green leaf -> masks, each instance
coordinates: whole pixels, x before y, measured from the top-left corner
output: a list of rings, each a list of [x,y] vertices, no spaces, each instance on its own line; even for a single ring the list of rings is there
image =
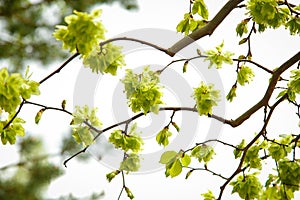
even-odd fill
[[[108,140],[117,148],[119,148],[126,152],[129,151],[133,151],[131,152],[137,153],[142,150],[142,147],[144,143],[143,139],[136,133],[134,132],[129,133],[131,134],[126,134],[120,130],[116,130],[112,132]]]
[[[107,174],[106,175],[107,180],[110,182],[112,181],[113,178],[114,180],[115,176],[117,176],[121,171],[120,170],[116,170],[112,172]]]
[[[191,153],[191,156],[197,158],[199,162],[205,161],[203,162],[208,163],[212,158],[214,154],[215,156],[215,153],[213,149],[213,147],[205,145],[199,145],[194,148],[193,149]]]
[[[254,76],[254,74],[252,70],[252,69],[244,65],[242,65],[239,70],[237,74],[237,81],[240,85],[244,86],[246,82],[247,83],[250,83],[250,80],[251,82]]]
[[[85,67],[89,67],[92,71],[93,72],[99,73],[99,72],[103,74],[105,73],[109,73],[112,75],[116,75],[117,73],[117,69],[121,67],[126,65],[124,60],[124,56],[121,51],[122,47],[117,46],[110,43],[105,45],[101,51],[99,45],[95,46],[89,55],[84,57],[83,59],[83,63]]]
[[[251,174],[243,176],[242,175],[238,176],[237,180],[235,181],[233,181],[229,184],[233,186],[232,193],[238,193],[241,198],[244,199],[259,199],[260,195],[262,191],[262,186],[259,180],[256,175],[258,174],[254,173],[252,174]]]
[[[248,40],[248,38],[243,38],[243,39],[239,41],[239,45],[246,43]]]
[[[198,88],[194,88],[194,92],[193,97],[196,101],[196,104],[199,115],[211,115],[213,106],[217,106],[220,99],[220,95],[218,90],[214,90],[212,84],[208,85],[204,84],[204,82],[201,82],[199,87]]]
[[[38,124],[41,118],[44,111],[45,111],[44,107],[43,109],[39,110],[36,115],[35,118],[35,123]]]
[[[237,35],[241,37],[242,37],[242,35],[248,32],[248,25],[247,27],[249,20],[244,20],[238,24],[236,28]]]
[[[294,16],[296,17],[292,17],[286,24],[285,27],[289,29],[290,31],[290,33],[291,35],[300,34],[300,20],[299,16]]]
[[[286,188],[290,189],[293,191],[298,191],[300,187],[300,162],[299,160],[291,161],[286,159],[282,159],[284,160],[279,161],[278,166],[280,176],[280,180],[281,182],[285,187]]]
[[[167,177],[169,174],[171,177],[172,178],[178,176],[182,171],[182,165],[180,161],[178,160],[180,159],[175,159],[175,161],[171,163],[169,163],[166,167],[166,173]]]
[[[168,145],[169,143],[169,137],[173,134],[169,131],[168,127],[166,127],[160,131],[156,136],[156,140],[159,145],[163,145],[164,147]]]
[[[209,15],[209,13],[206,5],[204,1],[205,0],[195,0],[193,5],[192,8],[192,13],[194,14],[198,13],[203,19],[207,20]]]
[[[236,160],[238,158],[241,157],[243,151],[238,149],[243,149],[246,145],[246,141],[243,139],[241,143],[235,147],[237,147],[237,149],[234,149],[234,154]]]
[[[226,97],[227,100],[231,102],[233,101],[234,97],[236,97],[236,92],[237,86],[235,85],[233,85]]]
[[[176,157],[178,153],[174,151],[167,151],[162,154],[159,162],[162,164],[167,164],[173,161]]]
[[[172,125],[176,130],[178,133],[180,131],[180,127],[176,124],[178,123],[173,122],[171,123]]]
[[[138,155],[133,153],[131,154],[129,154],[120,164],[120,170],[124,170],[128,172],[134,172],[138,171],[138,170],[140,167],[140,159]]]
[[[129,188],[125,186],[125,190],[127,194],[128,198],[133,199],[134,199],[134,195],[133,194]]]
[[[211,190],[210,190],[206,193],[201,194],[202,197],[203,195],[204,199],[205,200],[216,200],[216,198]]]
[[[184,155],[181,159],[181,162],[184,167],[190,166],[189,165],[191,161],[191,159],[189,155],[185,154]]]

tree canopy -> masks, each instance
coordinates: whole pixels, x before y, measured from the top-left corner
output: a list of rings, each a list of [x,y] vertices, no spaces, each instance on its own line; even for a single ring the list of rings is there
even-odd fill
[[[71,165],[70,161],[82,155],[93,147],[102,136],[107,135],[107,143],[122,155],[117,167],[106,174],[107,181],[114,185],[118,176],[121,184],[116,200],[126,195],[130,200],[135,198],[134,186],[128,185],[129,174],[139,172],[143,157],[143,148],[150,142],[139,127],[139,120],[150,115],[160,117],[161,112],[169,116],[162,127],[155,133],[154,142],[163,149],[159,160],[151,160],[164,166],[164,174],[166,178],[179,178],[183,175],[188,182],[191,178],[198,178],[199,182],[204,181],[196,172],[208,174],[218,178],[218,185],[201,193],[199,198],[207,200],[222,199],[226,190],[242,199],[294,199],[300,188],[300,162],[299,158],[300,134],[291,127],[286,127],[290,132],[282,132],[271,129],[271,121],[278,120],[278,124],[285,126],[285,122],[279,121],[283,118],[299,120],[300,66],[300,50],[292,54],[276,66],[265,66],[263,62],[256,60],[253,42],[270,29],[278,31],[286,29],[285,35],[295,37],[295,41],[299,41],[300,31],[300,5],[289,1],[267,0],[234,0],[226,1],[215,15],[211,16],[207,1],[201,0],[187,1],[188,9],[176,26],[176,31],[184,36],[167,47],[140,38],[123,36],[107,38],[105,34],[105,25],[101,20],[101,9],[94,9],[89,12],[76,9],[75,5],[63,5],[75,10],[64,18],[64,22],[57,21],[52,36],[62,44],[53,44],[58,49],[68,50],[69,57],[52,72],[39,81],[32,80],[29,67],[24,74],[13,73],[4,66],[0,71],[0,128],[2,145],[14,144],[25,136],[19,144],[22,161],[13,166],[27,166],[25,173],[23,168],[14,171],[12,178],[1,180],[0,193],[6,198],[11,189],[11,184],[19,189],[11,199],[21,196],[27,196],[33,199],[42,199],[41,190],[47,183],[63,173],[48,161],[49,155],[45,156],[38,140],[26,137],[25,120],[19,116],[23,108],[30,105],[38,108],[34,120],[37,125],[47,117],[46,112],[53,111],[64,114],[71,119],[69,125],[71,132],[62,143],[62,150],[57,155],[62,156],[64,167]],[[62,69],[74,62],[75,58],[79,58],[83,65],[95,74],[100,74],[111,79],[117,78],[123,68],[125,75],[121,77],[124,93],[123,97],[127,102],[126,109],[130,109],[131,115],[126,119],[110,124],[104,123],[106,115],[99,115],[99,109],[95,107],[76,105],[71,110],[68,99],[58,102],[59,106],[45,105],[41,102],[31,100],[33,96],[43,95],[40,88],[60,73]],[[200,78],[192,88],[190,96],[185,96],[192,101],[193,105],[174,105],[164,98],[164,88],[161,81],[163,75],[180,63],[180,72],[183,76],[191,70],[194,59],[207,63],[207,68],[228,75],[222,70],[233,71],[230,76],[222,77],[228,82],[233,82],[229,88],[218,88],[216,76],[211,82]],[[259,117],[260,124],[255,132],[243,131],[239,141],[215,137],[194,142],[190,146],[177,149],[171,146],[174,137],[190,134],[184,131],[182,124],[177,116],[184,112],[191,112],[202,118],[214,120],[234,129],[245,126],[248,120]],[[197,48],[187,57],[175,59],[176,55],[189,46],[213,34],[232,13],[236,9],[243,10],[243,15],[238,24],[233,24],[230,28],[234,29],[241,50],[235,51],[226,49],[226,39],[213,48],[208,50]],[[126,58],[121,41],[127,41],[147,46],[168,56],[172,61],[158,68],[148,63],[138,72],[126,65]],[[253,96],[255,103],[248,107],[236,103],[240,92],[255,83],[255,76],[260,73],[264,73],[265,92],[260,96]],[[234,119],[229,119],[225,114],[221,115],[215,110],[224,105],[222,101],[234,106],[240,106],[241,114]],[[223,172],[223,166],[213,162],[224,155],[222,151],[232,152],[227,163],[234,163],[229,174]],[[26,41],[26,27],[19,22],[15,24],[19,41]],[[275,114],[282,105],[289,109],[279,120]],[[121,1],[126,8],[135,8],[135,2]],[[39,20],[32,18],[35,24],[30,30],[34,32],[40,27]],[[24,55],[21,59],[33,58],[46,62],[47,58]],[[90,196],[91,199],[104,196],[101,192]],[[26,194],[28,186],[32,186],[31,195]],[[248,94],[242,102],[246,102],[253,94]],[[224,147],[220,152],[213,144]],[[44,52],[54,50],[48,45]],[[81,8],[89,9],[89,5],[83,4]],[[29,40],[43,44],[33,37]],[[5,171],[12,166],[7,166],[0,169]],[[37,150],[40,154],[32,156]],[[30,48],[33,53],[37,50]],[[12,31],[7,35],[14,35]],[[40,170],[31,170],[36,167]],[[64,55],[59,51],[59,56]]]

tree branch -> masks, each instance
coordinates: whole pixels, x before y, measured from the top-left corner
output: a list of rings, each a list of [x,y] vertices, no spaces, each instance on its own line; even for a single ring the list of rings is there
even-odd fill
[[[242,171],[243,171],[242,167],[243,167],[244,162],[248,149],[265,133],[267,126],[276,107],[283,101],[287,98],[287,95],[284,95],[274,103],[271,107],[268,115],[261,130],[260,131],[248,144],[243,150],[243,153],[238,166],[231,176],[230,176],[220,188],[220,192],[219,195],[218,200],[220,200],[224,191],[226,187],[234,177]]]
[[[207,35],[211,35],[214,31],[222,22],[229,14],[233,9],[237,7],[239,3],[243,2],[243,0],[229,0],[223,7],[209,23],[203,27],[193,32],[187,36],[180,40],[171,47],[168,50],[169,54],[167,55],[173,56],[182,49],[190,44],[203,37]]]
[[[232,120],[227,124],[229,124],[233,127],[236,127],[240,125],[246,120],[253,114],[257,111],[264,106],[268,105],[269,100],[272,94],[279,79],[281,74],[288,69],[293,65],[300,60],[300,52],[298,52],[292,57],[284,63],[276,70],[274,71],[268,87],[263,98],[257,103],[243,114],[241,116],[234,120]]]
[[[50,78],[57,73],[59,73],[61,70],[62,69],[75,58],[81,54],[78,53],[73,54],[70,58],[69,58],[58,68],[53,72],[46,77],[44,78],[40,81],[38,82],[41,84]]]

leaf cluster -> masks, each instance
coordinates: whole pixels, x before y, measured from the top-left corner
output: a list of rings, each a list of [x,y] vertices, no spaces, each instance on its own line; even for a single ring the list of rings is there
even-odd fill
[[[212,84],[208,85],[207,85],[203,82],[201,82],[199,86],[200,87],[194,88],[194,92],[193,96],[196,101],[196,106],[199,114],[202,115],[211,115],[213,106],[219,105],[218,104],[219,99],[220,101],[220,95],[218,90],[214,90],[213,86]]]
[[[98,44],[100,40],[105,38],[104,35],[105,29],[101,22],[95,20],[101,15],[101,10],[94,10],[91,14],[82,12],[74,11],[74,14],[69,16],[65,17],[65,21],[67,25],[57,25],[55,31],[53,35],[56,39],[62,41],[63,45],[63,48],[68,49],[73,53],[77,51],[85,57],[89,55]]]
[[[174,151],[167,151],[162,154],[159,162],[162,164],[165,164],[165,173],[166,177],[171,176],[171,178],[178,176],[182,171],[182,169],[184,166],[186,167],[190,164],[191,160],[190,156],[189,155],[182,152],[183,151],[178,152]]]
[[[156,72],[150,70],[149,67],[145,67],[141,74],[135,74],[131,69],[127,69],[125,77],[121,80],[125,86],[125,90],[129,105],[133,112],[143,111],[145,114],[150,111],[158,114],[159,109],[159,105],[163,103],[161,99],[162,95],[164,94],[160,91],[161,87],[159,84],[159,74]]]
[[[183,33],[186,35],[206,25],[207,23],[208,18],[209,14],[207,7],[204,1],[205,0],[197,0],[189,2],[193,5],[191,5],[191,10],[189,13],[185,13],[184,15],[184,19],[180,21],[176,28],[177,32]],[[195,20],[195,15],[197,15],[201,18],[199,20]]]
[[[220,45],[216,46],[215,50],[213,49],[203,52],[208,56],[204,59],[207,60],[211,63],[209,63],[209,68],[215,65],[217,69],[223,68],[222,67],[223,63],[229,64],[233,64],[233,61],[231,57],[235,54],[233,52],[227,51],[223,52],[224,43],[223,41]]]
[[[102,124],[100,120],[98,118],[96,114],[97,114],[97,108],[90,109],[87,105],[86,105],[82,107],[76,106],[73,114],[73,118],[71,123],[73,132],[72,135],[76,142],[80,144],[81,143],[85,146],[87,146],[93,143],[94,139],[93,131],[90,126],[94,127],[95,128],[100,128]]]

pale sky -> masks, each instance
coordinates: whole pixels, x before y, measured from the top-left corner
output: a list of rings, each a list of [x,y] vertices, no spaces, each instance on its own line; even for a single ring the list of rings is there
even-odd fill
[[[189,0],[155,0],[149,1],[141,0],[137,2],[140,7],[138,11],[131,12],[121,9],[118,5],[110,6],[102,6],[103,11],[102,20],[107,30],[107,38],[135,30],[147,28],[162,29],[176,31],[176,25],[183,17],[184,13],[189,11]],[[223,180],[204,172],[195,172],[185,181],[186,170],[178,177],[172,178],[165,178],[164,169],[154,173],[150,173],[126,176],[126,185],[131,189],[137,200],[168,199],[203,199],[199,196],[210,188],[217,198],[219,191],[219,187],[223,184]],[[116,177],[110,184],[106,180],[105,175],[112,170],[92,158],[89,163],[78,163],[74,161],[69,162],[68,167],[65,171],[65,175],[52,183],[47,194],[52,198],[71,193],[77,196],[86,196],[93,192],[105,191],[105,199],[117,199],[122,186],[121,176]],[[270,69],[277,67],[294,54],[299,51],[300,43],[299,36],[289,36],[288,30],[280,29],[280,31],[271,31],[253,36],[253,60],[257,61]],[[63,99],[67,99],[67,109],[72,110],[74,86],[82,63],[77,59],[41,87],[41,96],[33,98],[32,101],[58,107]],[[39,108],[25,106],[21,114],[26,117],[28,123],[26,127],[36,135],[42,135],[52,153],[57,151],[57,144],[63,133],[67,131],[70,118],[64,114],[51,111],[45,113],[38,126],[34,124],[34,117]],[[236,24],[246,17],[237,9],[218,27],[212,36],[203,38],[197,42],[200,47],[205,50],[212,48],[224,41],[225,49],[236,53],[236,56],[247,51],[246,45],[239,46],[235,30]],[[238,98],[230,104],[226,102],[226,119],[235,118],[252,105],[263,95],[266,88],[269,75],[254,68],[257,73],[252,83],[248,86],[238,88]],[[97,103],[100,118],[106,127],[115,122],[114,113],[110,113],[113,91],[118,83],[119,78],[111,81],[110,76],[102,78],[97,88],[95,99],[104,104]],[[262,111],[238,128],[233,129],[225,124],[222,128],[222,135],[218,138],[236,144],[243,138],[251,139],[255,132],[259,131],[262,126]],[[145,51],[141,50],[128,55],[127,62],[127,67],[136,68],[142,65],[155,64],[165,65],[173,59],[159,55],[154,51],[149,50]],[[218,144],[215,149],[218,154],[209,166],[218,172],[227,175],[237,166],[231,154],[233,150]],[[280,119],[280,113],[287,113],[287,104],[279,107],[276,117],[269,126],[268,130],[283,133],[293,130],[297,130],[297,120],[296,115]],[[225,66],[219,72],[226,93],[234,83],[235,73],[235,66]],[[12,146],[2,146],[0,150],[1,160],[0,164],[17,162],[17,152]],[[207,2],[210,13],[210,19],[227,1],[212,0]],[[59,63],[46,70],[32,68],[33,73],[33,79],[39,80],[58,67]],[[204,134],[211,122],[206,117],[200,117],[197,132]],[[228,187],[222,199],[239,199],[237,195],[231,195],[231,188]],[[148,127],[152,121],[145,117],[146,121],[140,127]],[[168,97],[176,103],[176,98],[170,93]],[[194,142],[201,142],[203,135],[196,138]],[[151,151],[152,146],[147,146],[147,151]],[[125,192],[121,199],[127,199]],[[161,149],[157,145],[153,151]],[[282,124],[278,124],[277,120],[281,120]],[[296,199],[300,197],[299,192]]]

